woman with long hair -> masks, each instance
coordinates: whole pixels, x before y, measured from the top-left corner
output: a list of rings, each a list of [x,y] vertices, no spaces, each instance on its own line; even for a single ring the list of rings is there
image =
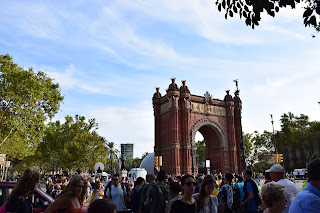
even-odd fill
[[[213,191],[215,187],[217,187],[216,181],[214,177],[211,175],[207,175],[203,180],[200,187],[200,191],[197,195],[196,193],[193,197],[196,199],[198,205],[197,206],[197,212],[204,213],[216,213],[217,211],[218,201],[217,197],[211,194]]]
[[[181,180],[181,184],[183,191],[183,196],[179,199],[173,202],[172,206],[171,207],[171,213],[196,213],[196,204],[195,200],[192,196],[193,192],[194,194],[195,187],[197,184],[193,176],[189,175],[184,175]]]
[[[86,196],[87,186],[87,182],[85,177],[80,175],[74,175],[70,180],[69,184],[67,185],[65,189],[50,206],[46,209],[44,213],[55,213],[56,211],[66,213],[81,213],[82,211],[82,206],[84,202]]]
[[[9,212],[22,213],[32,213],[32,200],[31,196],[34,192],[34,191],[40,184],[40,176],[39,172],[32,170],[28,168],[29,169],[26,169],[24,173],[18,180],[15,186],[10,194],[7,199],[8,203],[6,205],[6,212],[11,213]]]

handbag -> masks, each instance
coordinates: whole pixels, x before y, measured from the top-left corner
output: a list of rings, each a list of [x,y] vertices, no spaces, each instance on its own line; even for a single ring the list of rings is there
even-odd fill
[[[0,213],[6,213],[6,205],[8,201],[6,201],[0,208]]]

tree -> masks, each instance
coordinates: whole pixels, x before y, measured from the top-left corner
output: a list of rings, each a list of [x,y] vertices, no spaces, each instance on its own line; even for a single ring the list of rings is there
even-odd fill
[[[196,163],[198,168],[203,168],[205,167],[206,153],[206,147],[205,140],[201,140],[203,141],[199,141],[195,143],[196,153],[196,161],[197,161]]]
[[[51,119],[58,111],[63,97],[60,93],[59,84],[56,83],[44,73],[40,71],[35,73],[32,68],[26,69],[14,63],[11,57],[7,54],[3,55],[0,55],[0,97],[0,152],[5,153],[12,159],[21,159],[28,155],[34,154],[43,135],[45,127],[45,123],[48,118]]]
[[[243,17],[247,26],[251,26],[254,30],[254,26],[258,26],[261,19],[261,15],[265,10],[268,15],[274,17],[277,12],[279,12],[280,8],[290,7],[293,9],[300,3],[306,3],[303,5],[305,10],[303,16],[305,27],[309,26],[315,28],[316,32],[320,31],[320,0],[303,0],[305,1],[297,0],[277,0],[279,1],[271,0],[216,0],[216,4],[220,13],[224,8],[225,12],[225,18],[233,17],[235,13],[239,15],[240,19]]]
[[[115,147],[116,144],[113,142],[107,142],[106,144],[107,158],[109,158],[110,163],[111,173],[114,174],[115,172],[115,164],[114,166],[115,162],[113,161],[118,159],[118,156],[119,152]],[[117,163],[116,164],[117,166]]]
[[[98,125],[95,121],[95,119],[90,119],[86,122],[85,116],[76,115],[74,120],[71,116],[65,116],[65,123],[61,124],[60,121],[52,122],[49,123],[45,131],[45,135],[43,140],[40,144],[36,154],[38,162],[46,162],[44,167],[48,168],[48,164],[52,167],[72,169],[82,168],[86,169],[93,168],[94,164],[105,159],[106,155],[105,146],[106,140],[97,134]]]

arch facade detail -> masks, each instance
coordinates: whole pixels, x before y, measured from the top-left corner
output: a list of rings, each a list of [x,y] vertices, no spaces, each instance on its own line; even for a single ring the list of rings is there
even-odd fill
[[[240,156],[242,152],[240,145],[240,139],[241,133],[239,108],[242,106],[241,101],[237,94],[233,97],[230,95],[228,89],[223,100],[215,99],[207,92],[204,96],[192,95],[186,85],[186,81],[182,81],[182,85],[180,89],[173,78],[164,96],[161,95],[160,88],[156,88],[156,91],[153,96],[153,103],[155,122],[155,144],[154,148],[155,156],[162,156],[162,168],[167,173],[172,175],[185,174],[191,174],[192,163],[191,150],[194,149],[195,135],[198,130],[203,135],[206,142],[206,159],[210,159],[210,168],[211,172],[242,172]],[[197,172],[195,153],[193,157],[195,172]]]

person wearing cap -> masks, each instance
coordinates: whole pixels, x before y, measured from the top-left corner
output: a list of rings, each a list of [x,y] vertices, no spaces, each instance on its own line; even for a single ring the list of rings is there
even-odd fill
[[[298,186],[289,180],[285,178],[285,169],[279,164],[274,164],[274,165],[270,167],[271,168],[267,170],[264,172],[269,172],[270,174],[271,179],[277,183],[282,185],[285,186],[285,193],[287,202],[286,205],[286,209],[281,213],[288,213],[289,211],[290,206],[292,202],[295,197],[299,192]]]
[[[291,205],[288,213],[314,212],[320,212],[320,158],[317,158],[309,163],[307,167],[309,183],[307,183],[306,187],[296,196]]]

